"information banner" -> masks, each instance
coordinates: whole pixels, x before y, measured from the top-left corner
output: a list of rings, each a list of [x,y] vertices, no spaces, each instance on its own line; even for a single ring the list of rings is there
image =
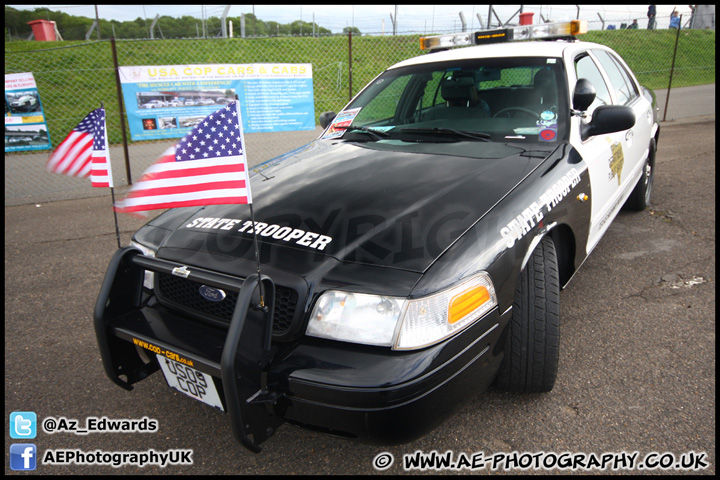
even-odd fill
[[[313,130],[315,126],[312,64],[254,63],[247,64],[174,65],[162,66],[131,66],[119,68],[123,94],[132,141],[182,137],[207,116],[238,98],[240,105],[244,132],[248,133],[302,130]]]
[[[37,86],[32,73],[16,73],[14,74],[5,74],[5,152],[32,150],[46,150],[51,148],[51,142]]]

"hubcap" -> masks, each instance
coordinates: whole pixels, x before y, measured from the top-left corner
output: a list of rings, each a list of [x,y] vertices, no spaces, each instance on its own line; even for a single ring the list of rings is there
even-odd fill
[[[652,183],[652,167],[648,160],[645,166],[644,172],[645,194],[645,203],[649,205],[651,195]]]

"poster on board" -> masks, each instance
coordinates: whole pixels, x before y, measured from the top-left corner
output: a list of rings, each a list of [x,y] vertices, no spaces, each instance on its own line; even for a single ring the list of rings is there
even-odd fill
[[[182,137],[207,116],[238,98],[241,109],[244,133],[293,131],[298,130],[313,130],[315,126],[312,64],[254,63],[250,64],[232,64],[135,66],[119,67],[120,77],[131,137],[132,141]]]
[[[31,150],[46,150],[51,148],[51,142],[40,97],[33,73],[21,73],[5,74],[5,152],[11,152]]]

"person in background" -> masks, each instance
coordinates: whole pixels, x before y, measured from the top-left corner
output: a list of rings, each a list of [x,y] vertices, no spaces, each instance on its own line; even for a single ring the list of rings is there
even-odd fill
[[[674,29],[679,29],[680,27],[680,18],[678,12],[674,10],[671,15],[670,21],[669,28]]]
[[[694,28],[694,24],[696,9],[696,5],[688,5],[691,10],[691,15],[689,24],[689,28],[692,29]]]
[[[650,5],[648,9],[647,18],[648,16],[648,29],[655,29],[656,5]]]
[[[628,29],[638,29],[639,27],[637,20],[638,19],[634,19],[632,23],[628,26]]]

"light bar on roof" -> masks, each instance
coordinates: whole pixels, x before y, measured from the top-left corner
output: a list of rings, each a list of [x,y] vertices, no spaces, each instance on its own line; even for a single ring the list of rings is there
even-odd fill
[[[442,48],[446,48],[471,45],[475,44],[472,37],[475,34],[464,32],[463,33],[442,35],[437,36],[425,37],[420,38],[421,49],[428,50]]]
[[[440,35],[420,38],[421,49],[425,50],[442,49],[460,46],[517,41],[536,39],[546,39],[566,37],[587,33],[587,20],[575,20],[570,22],[560,22],[549,24],[527,25],[469,33],[465,32],[456,34]]]

